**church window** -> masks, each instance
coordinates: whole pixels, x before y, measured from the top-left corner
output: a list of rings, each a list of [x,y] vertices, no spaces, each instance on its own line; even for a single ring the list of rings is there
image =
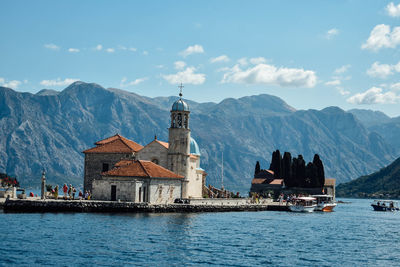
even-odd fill
[[[177,120],[178,128],[182,128],[182,114],[179,113],[177,117]]]
[[[184,116],[184,128],[188,128],[188,116],[186,113]]]
[[[162,198],[162,190],[163,188],[160,184],[159,189],[159,198]]]
[[[107,163],[103,163],[102,166],[102,172],[105,172],[109,170],[109,164]]]
[[[173,194],[174,188],[172,185],[170,188],[170,193],[169,198],[172,199],[173,198]]]
[[[157,159],[153,159],[152,162],[156,164],[159,164],[159,160]]]
[[[174,128],[176,127],[176,121],[175,114],[172,114],[171,121],[171,127]]]

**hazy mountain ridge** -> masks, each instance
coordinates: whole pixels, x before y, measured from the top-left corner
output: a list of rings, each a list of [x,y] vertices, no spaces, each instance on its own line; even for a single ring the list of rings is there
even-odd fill
[[[365,197],[396,198],[400,198],[400,158],[399,158],[393,162],[389,165],[383,168],[378,171],[366,176],[362,176],[354,180],[347,183],[342,184],[337,187],[337,196],[344,197]]]
[[[309,162],[315,153],[319,153],[325,165],[327,177],[336,177],[340,183],[373,171],[393,160],[396,153],[379,134],[371,132],[351,114],[336,107],[330,107],[323,110],[301,110],[297,111],[275,96],[260,95],[234,99],[227,99],[219,103],[198,103],[188,100],[191,111],[190,127],[194,138],[198,141],[202,154],[202,166],[208,173],[208,182],[219,186],[221,182],[221,154],[224,153],[225,186],[244,191],[249,188],[255,162],[259,159],[263,168],[268,168],[270,156],[273,150],[290,151],[294,157],[301,153]],[[101,85],[76,82],[57,94],[40,94],[20,93],[0,86],[0,170],[20,177],[22,182],[38,184],[40,179],[40,169],[46,168],[50,181],[81,183],[83,174],[83,155],[81,151],[93,146],[94,141],[119,133],[143,145],[147,144],[157,135],[159,139],[167,141],[169,122],[169,109],[177,97],[164,97],[150,98],[117,89],[104,89]]]

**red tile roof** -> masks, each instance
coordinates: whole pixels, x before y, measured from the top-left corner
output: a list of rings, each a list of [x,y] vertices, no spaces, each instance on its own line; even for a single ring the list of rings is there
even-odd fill
[[[163,146],[168,149],[169,148],[169,144],[170,143],[157,140],[153,140],[155,141],[162,145]]]
[[[117,134],[113,136],[102,140],[95,143],[97,146],[84,151],[82,152],[85,153],[129,153],[136,152],[143,148],[144,147],[140,145],[135,142],[128,139],[118,134]]]
[[[138,160],[132,160],[128,162],[126,159],[122,161],[118,162],[112,170],[102,173],[102,175],[107,176],[133,177],[152,178],[166,178],[183,179],[184,177],[173,172],[154,163],[150,161]]]
[[[277,185],[281,185],[283,181],[283,179],[274,179],[270,180],[272,179],[262,178],[255,178],[252,180],[252,184],[264,184]]]
[[[326,178],[325,181],[324,186],[335,186],[336,179],[332,178]]]

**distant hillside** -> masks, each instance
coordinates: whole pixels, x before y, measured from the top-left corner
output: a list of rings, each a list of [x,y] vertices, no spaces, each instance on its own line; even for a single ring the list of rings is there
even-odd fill
[[[254,170],[254,165],[257,160],[263,165],[269,165],[270,153],[275,150],[291,151],[293,157],[301,153],[306,161],[311,161],[314,154],[319,154],[325,166],[326,177],[337,178],[338,183],[345,182],[385,166],[395,158],[397,152],[392,149],[392,145],[379,134],[366,128],[354,115],[336,107],[331,107],[320,110],[296,110],[277,97],[265,94],[236,99],[228,98],[219,103],[199,103],[188,100],[191,112],[190,126],[192,135],[197,141],[202,153],[201,164],[208,174],[207,182],[217,186],[221,185],[221,154],[224,153],[224,184],[227,188],[244,192],[249,189]],[[155,134],[161,140],[167,141],[171,105],[178,97],[165,97],[149,98],[118,89],[106,89],[95,83],[75,82],[60,92],[45,90],[36,94],[22,93],[0,86],[0,172],[15,174],[23,185],[39,185],[42,167],[46,169],[49,182],[82,184],[83,174],[83,156],[82,151],[92,146],[94,142],[117,133],[144,145],[153,140]]]
[[[388,166],[372,174],[366,176],[362,176],[354,180],[347,183],[341,184],[336,189],[337,196],[342,197],[368,197],[391,198],[400,198],[400,158],[399,158]]]

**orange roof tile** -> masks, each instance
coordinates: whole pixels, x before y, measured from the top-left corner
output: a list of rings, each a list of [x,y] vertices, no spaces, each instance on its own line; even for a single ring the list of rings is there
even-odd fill
[[[169,144],[170,143],[157,140],[153,140],[155,141],[162,145],[163,146],[168,149],[169,148]]]
[[[336,179],[332,178],[326,178],[325,181],[324,186],[335,186]]]
[[[83,151],[83,153],[129,153],[136,152],[143,148],[144,147],[140,145],[135,142],[128,139],[119,135],[120,134],[117,134],[113,136],[102,140],[95,143],[97,146],[93,148]]]
[[[252,180],[252,184],[264,184],[277,185],[281,185],[283,181],[283,179],[274,179],[270,180],[272,179],[262,178],[255,178]]]
[[[107,176],[114,176],[131,177],[154,178],[166,178],[183,179],[184,177],[173,172],[154,163],[150,161],[138,160],[133,160],[128,163],[125,159],[121,162],[118,162],[113,169],[107,172],[102,173],[102,175]]]
[[[251,183],[254,184],[263,184],[264,183],[266,179],[262,178],[254,178]]]

